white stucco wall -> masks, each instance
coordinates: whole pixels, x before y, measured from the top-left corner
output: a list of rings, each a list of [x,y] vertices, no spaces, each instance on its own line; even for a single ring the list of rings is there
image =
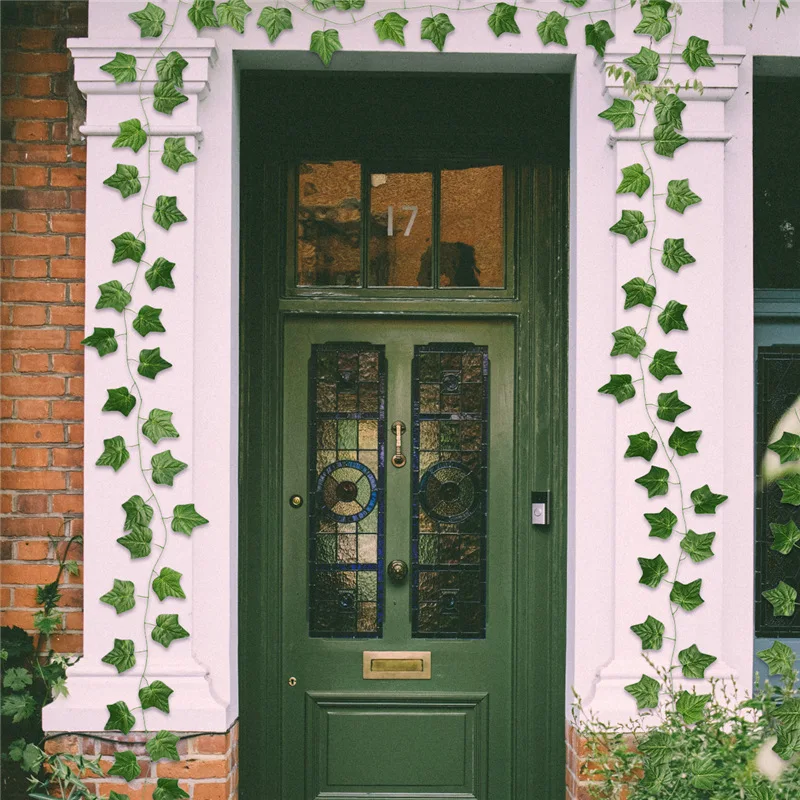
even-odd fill
[[[406,49],[377,41],[371,23],[344,30],[331,69],[572,72],[571,155],[571,333],[569,596],[567,680],[591,707],[610,719],[629,717],[636,705],[621,687],[638,679],[645,667],[637,639],[627,628],[650,613],[668,621],[667,589],[654,593],[640,586],[637,556],[677,558],[678,543],[648,539],[642,513],[661,509],[664,497],[649,501],[634,481],[645,462],[623,459],[628,434],[648,429],[639,400],[621,406],[596,391],[612,372],[630,372],[634,361],[609,358],[613,329],[643,323],[644,308],[623,312],[621,284],[644,271],[646,240],[634,246],[608,232],[623,208],[642,208],[648,220],[649,197],[614,196],[621,167],[643,159],[632,130],[613,137],[613,127],[596,116],[620,93],[583,40],[583,19],[568,26],[569,47],[543,47],[535,31],[539,18],[521,8],[517,18],[524,35],[495,37],[487,27],[485,10],[458,14],[443,55],[419,38],[419,20],[429,13],[429,4],[409,2]],[[176,503],[192,502],[212,521],[189,539],[172,535],[167,565],[182,570],[188,601],[173,607],[193,636],[164,652],[155,646],[149,677],[164,677],[175,690],[168,725],[175,730],[221,730],[238,716],[236,661],[238,383],[238,159],[237,68],[242,64],[272,68],[323,69],[316,56],[304,52],[318,21],[294,12],[294,29],[272,46],[254,22],[264,3],[255,3],[244,34],[207,28],[199,38],[183,13],[168,45],[189,60],[187,91],[191,98],[170,117],[151,113],[151,122],[166,135],[183,135],[200,160],[175,176],[156,162],[151,195],[176,194],[189,221],[166,234],[150,226],[148,252],[174,260],[177,291],[157,295],[168,332],[137,346],[158,346],[175,366],[147,387],[148,401],[172,411],[182,438],[170,443],[173,454],[191,465],[169,493]],[[689,332],[663,336],[651,327],[650,345],[677,349],[684,376],[674,384],[648,387],[651,395],[676,388],[693,409],[678,421],[685,429],[702,429],[701,454],[679,464],[687,491],[706,483],[731,499],[695,529],[717,531],[714,561],[686,567],[681,580],[703,577],[704,606],[681,619],[680,648],[693,643],[719,658],[708,674],[749,679],[752,661],[753,502],[751,453],[746,443],[752,442],[751,93],[752,54],[799,55],[800,15],[791,13],[778,24],[764,8],[752,31],[738,0],[685,0],[677,41],[694,34],[707,39],[719,68],[697,73],[707,88],[703,96],[688,95],[683,128],[693,142],[670,159],[652,158],[660,192],[669,179],[686,177],[704,201],[683,217],[661,210],[658,237],[683,236],[698,262],[676,276],[657,265],[660,298],[687,303]],[[120,359],[99,359],[92,350],[86,358],[86,624],[85,657],[70,673],[70,696],[45,708],[46,730],[101,730],[107,718],[105,704],[123,699],[136,706],[137,670],[120,677],[100,660],[117,638],[141,636],[139,611],[117,620],[112,609],[97,602],[116,576],[145,581],[145,572],[114,542],[122,522],[121,502],[143,489],[133,468],[115,475],[94,465],[104,439],[124,432],[120,421],[100,413],[107,387],[126,384]],[[110,238],[125,230],[137,231],[135,199],[127,204],[101,183],[120,161],[143,166],[144,153],[111,150],[115,123],[141,114],[138,98],[98,69],[119,50],[149,58],[153,47],[125,17],[143,3],[90,0],[89,39],[71,41],[79,86],[88,94],[87,328],[114,324],[114,312],[92,310],[95,285],[132,271],[130,262],[112,268]],[[606,15],[617,35],[609,44],[605,63],[616,63],[649,41],[632,33],[640,11],[626,7]],[[676,56],[670,77],[693,77]],[[540,11],[569,9],[563,3],[536,3]]]

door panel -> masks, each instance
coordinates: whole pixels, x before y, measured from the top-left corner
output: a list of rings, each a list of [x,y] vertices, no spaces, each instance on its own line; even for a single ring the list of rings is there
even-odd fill
[[[501,798],[510,796],[512,574],[513,537],[514,323],[510,320],[374,318],[296,318],[286,318],[284,363],[283,664],[284,792],[287,799],[386,797],[401,798]],[[430,651],[430,680],[364,680],[363,651]],[[403,560],[410,568],[407,578],[395,584],[385,573],[392,560]],[[407,463],[393,467],[396,420],[406,425],[400,444]],[[289,505],[293,494],[305,498],[299,509]],[[439,394],[435,406],[431,400],[434,384]]]

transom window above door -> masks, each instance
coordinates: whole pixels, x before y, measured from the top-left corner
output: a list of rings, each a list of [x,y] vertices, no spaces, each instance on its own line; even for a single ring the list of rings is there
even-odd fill
[[[293,206],[294,261],[289,292],[301,294],[316,290],[410,290],[438,295],[452,294],[456,290],[504,295],[512,281],[509,209],[514,170],[497,163],[408,159],[377,162],[352,160],[306,161],[297,164],[293,180],[296,200]]]

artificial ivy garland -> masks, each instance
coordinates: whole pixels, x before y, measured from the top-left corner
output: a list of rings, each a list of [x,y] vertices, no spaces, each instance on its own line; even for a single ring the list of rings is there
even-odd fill
[[[114,310],[121,315],[122,332],[101,326],[83,341],[103,357],[115,352],[122,343],[131,386],[110,388],[103,410],[127,416],[137,408],[135,441],[128,443],[122,435],[109,438],[96,464],[120,470],[135,449],[146,496],[135,495],[122,504],[125,516],[120,544],[129,550],[132,559],[155,557],[144,595],[131,582],[118,578],[100,600],[124,614],[144,600],[143,644],[117,638],[103,660],[122,673],[134,667],[138,655],[144,658],[137,710],[120,701],[110,705],[106,729],[128,733],[136,722],[132,712],[139,710],[146,731],[145,709],[156,708],[168,714],[171,687],[146,675],[150,639],[165,647],[190,634],[181,626],[178,614],[160,614],[150,621],[151,597],[185,599],[180,573],[163,563],[169,540],[168,520],[173,532],[189,535],[207,520],[190,504],[176,505],[170,517],[163,513],[155,486],[168,485],[188,466],[163,449],[145,466],[141,452],[142,435],[154,442],[179,437],[170,411],[153,408],[144,416],[144,399],[137,375],[152,380],[171,366],[158,348],[143,348],[135,359],[129,326],[140,337],[165,331],[160,309],[144,304],[136,313],[131,306],[141,265],[146,265],[145,280],[151,291],[176,289],[171,274],[176,265],[161,254],[150,262],[144,260],[147,243],[145,208],[152,209],[152,221],[166,230],[186,220],[176,196],[160,195],[152,206],[146,202],[153,154],[147,103],[158,113],[169,114],[188,99],[181,91],[186,59],[165,47],[185,0],[178,0],[170,23],[164,10],[150,2],[129,16],[144,38],[160,38],[145,69],[138,66],[135,56],[120,52],[102,68],[119,84],[138,82],[143,119],[122,120],[113,147],[138,151],[147,144],[148,175],[140,176],[136,166],[122,164],[103,182],[126,198],[141,196],[141,231],[121,233],[113,239],[113,263],[133,261],[136,270],[127,286],[116,279],[102,284],[96,307]],[[617,194],[651,195],[652,219],[637,210],[625,210],[610,230],[632,245],[647,239],[644,273],[624,283],[624,310],[647,308],[643,326],[626,325],[613,333],[612,356],[633,359],[638,375],[615,373],[598,391],[614,396],[619,404],[641,396],[650,429],[630,435],[625,458],[642,458],[651,468],[636,480],[650,498],[677,494],[670,507],[644,515],[651,537],[667,540],[680,528],[680,554],[672,571],[662,555],[639,559],[642,584],[654,590],[670,583],[668,610],[672,636],[665,636],[666,624],[652,616],[631,627],[644,651],[661,650],[665,639],[672,642],[668,676],[680,669],[685,679],[702,679],[716,657],[702,652],[695,643],[677,652],[677,613],[689,613],[703,603],[701,578],[685,584],[678,580],[682,563],[688,558],[697,563],[712,558],[715,533],[690,530],[686,511],[709,516],[728,498],[704,485],[691,490],[687,505],[678,460],[697,453],[702,431],[687,431],[673,424],[689,407],[676,390],[660,392],[653,402],[648,383],[681,376],[677,350],[646,351],[654,308],[663,333],[688,330],[687,306],[672,297],[658,306],[655,254],[661,252],[660,265],[676,273],[695,262],[683,238],[655,239],[660,196],[671,213],[683,214],[702,201],[685,179],[668,181],[665,193],[657,193],[648,145],[641,141],[642,161],[623,168]],[[683,134],[681,88],[668,78],[670,66],[661,67],[661,54],[644,45],[637,54],[624,60],[627,68],[609,67],[609,74],[621,80],[630,99],[616,99],[599,115],[618,129],[641,127],[652,108],[656,123],[651,147],[655,155],[668,158],[689,141]],[[576,11],[548,12],[501,2],[465,7],[434,4],[421,22],[420,35],[441,52],[455,28],[447,12],[486,12],[487,24],[496,36],[522,34],[517,12],[538,16],[536,31],[544,45],[566,46],[570,19],[585,15],[584,42],[601,56],[614,33],[606,19],[592,19],[617,7],[579,11],[588,0],[562,0]],[[313,0],[302,4],[284,0],[261,10],[256,23],[271,43],[293,28],[292,11],[322,20],[322,28],[312,33],[309,48],[327,66],[342,47],[338,28],[372,22],[378,40],[405,46],[404,8],[353,15],[365,7],[365,0]],[[252,9],[244,0],[195,0],[186,12],[195,29],[229,27],[241,34]],[[675,49],[680,6],[665,0],[640,2],[641,19],[633,32],[658,42],[671,34],[670,56]],[[657,707],[663,686],[654,677],[646,675],[626,688],[641,709]],[[680,55],[692,71],[715,67],[705,39],[690,35]],[[165,138],[160,160],[174,172],[196,160],[181,137]],[[710,696],[682,691],[676,708],[688,725],[699,722]],[[152,760],[177,759],[176,736],[162,729],[145,744]],[[785,757],[800,748],[800,722],[788,716],[775,749]],[[759,654],[775,673],[789,670],[795,659],[786,645],[779,643]],[[767,594],[777,613],[794,614],[798,592],[783,583]],[[133,751],[118,752],[109,773],[133,781],[141,773]],[[800,529],[791,523],[773,527],[777,551],[787,553],[800,544]],[[789,433],[771,446],[784,460],[800,460],[800,437]],[[154,800],[172,800],[188,796],[174,779],[158,778]],[[800,506],[800,476],[779,481],[786,502]],[[153,97],[142,96],[144,76],[158,56]],[[156,545],[150,525],[156,514],[164,538]],[[112,800],[124,800],[127,796],[111,792]],[[663,465],[650,463],[658,455]],[[702,91],[696,80],[690,87]]]

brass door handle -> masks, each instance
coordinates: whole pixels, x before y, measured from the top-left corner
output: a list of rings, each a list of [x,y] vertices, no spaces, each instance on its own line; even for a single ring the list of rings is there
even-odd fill
[[[396,453],[392,456],[391,463],[397,468],[402,468],[407,462],[405,455],[402,452],[402,435],[406,432],[406,427],[403,422],[398,420],[392,424],[392,429],[396,435]]]
[[[388,578],[395,584],[401,584],[405,579],[408,573],[408,567],[405,561],[399,560],[392,560],[387,567]]]

